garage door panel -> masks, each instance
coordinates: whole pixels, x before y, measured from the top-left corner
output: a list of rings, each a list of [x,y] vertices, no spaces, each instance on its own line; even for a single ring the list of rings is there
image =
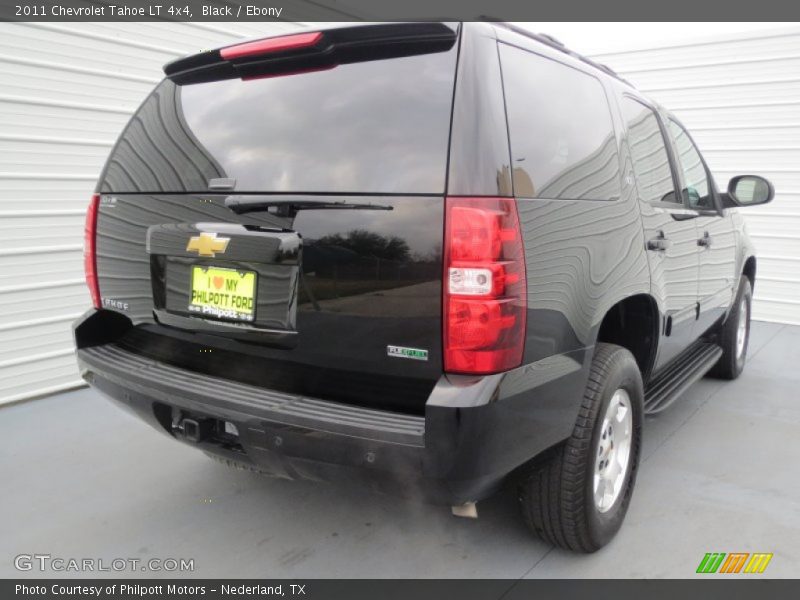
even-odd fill
[[[46,251],[29,254],[0,254],[0,288],[5,288],[17,285],[21,280],[32,284],[40,284],[48,282],[70,280],[78,280],[84,278],[82,254],[82,250],[78,248],[74,250],[50,252]],[[74,240],[70,241],[74,245]]]
[[[719,108],[695,108],[683,107],[674,111],[691,132],[695,128],[702,128],[707,126],[746,127],[771,127],[781,123],[800,124],[800,99],[788,99],[782,104],[766,104],[737,106],[735,102],[729,101],[721,102]]]
[[[777,34],[771,32],[736,35],[735,39],[710,43],[703,41],[696,43],[686,42],[682,44],[663,44],[663,47],[635,51],[602,53],[594,56],[599,61],[612,65],[620,72],[630,72],[636,70],[657,69],[683,64],[720,62],[725,63],[740,57],[768,58],[778,58],[788,55],[797,54],[797,48],[800,43],[800,35],[795,31],[788,31]]]
[[[771,171],[782,170],[795,171],[800,163],[800,141],[798,141],[799,146],[791,148],[750,149],[743,145],[735,148],[722,148],[710,150],[699,144],[700,149],[712,169],[716,165],[729,170],[736,165],[759,171]]]
[[[100,173],[112,146],[104,146],[81,144],[77,141],[73,143],[53,143],[44,141],[4,140],[0,137],[0,162],[5,170],[12,172],[35,173],[71,173],[75,172],[84,173]]]
[[[758,215],[745,215],[745,219],[750,236],[767,236],[774,235],[779,236],[800,237],[800,207],[792,207],[798,214],[794,217],[782,214],[779,218],[768,214]]]
[[[758,297],[773,298],[790,298],[794,292],[800,285],[800,277],[794,278],[787,275],[780,277],[772,275],[765,275],[762,277],[758,277],[756,288]]]
[[[741,81],[738,77],[734,80],[730,78],[717,81],[706,81],[698,86],[677,85],[671,89],[656,88],[645,91],[664,105],[673,109],[680,109],[684,107],[716,107],[722,104],[739,104],[746,103],[751,104],[755,102],[767,103],[774,102],[776,98],[785,98],[800,97],[800,75],[790,75],[788,78],[785,74],[775,81],[761,76],[756,80],[733,84],[730,81]],[[784,82],[780,79],[789,79]]]
[[[163,23],[81,23],[78,31],[91,34],[112,35],[119,38],[124,42],[132,41],[159,46],[167,46],[178,51],[179,55],[183,55],[203,49],[231,43],[232,36],[207,29],[200,29],[184,23],[167,24]],[[233,29],[239,29],[239,24],[219,23],[223,28],[233,24]]]
[[[783,323],[795,325],[800,325],[800,305],[794,300],[766,298],[761,295],[759,291],[756,291],[753,306],[753,319]]]
[[[25,321],[65,314],[78,314],[83,312],[91,306],[91,301],[84,282],[78,282],[56,288],[14,291],[5,293],[0,298],[0,327],[19,321]]]
[[[0,368],[0,388],[4,392],[0,398],[0,404],[78,386],[83,383],[79,376],[74,351],[66,349],[67,354],[60,356],[39,359],[38,354],[31,358],[37,358],[33,362]]]
[[[0,215],[12,212],[22,211],[27,214],[36,211],[61,213],[67,211],[78,211],[84,215],[93,191],[94,184],[86,186],[77,192],[60,194],[56,193],[52,194],[41,193],[35,201],[16,194],[6,198],[2,198],[2,192],[0,192]]]
[[[699,60],[682,64],[674,63],[670,68],[646,71],[621,71],[622,75],[643,91],[663,89],[666,81],[676,86],[699,85],[724,80],[725,76],[733,76],[741,80],[772,80],[784,77],[788,74],[800,72],[800,55],[796,53],[790,57],[756,61],[749,57],[735,56],[720,64],[712,64]]]
[[[0,174],[0,213],[8,211],[37,210],[86,209],[96,184],[97,174],[92,173],[87,175],[65,180],[56,178],[50,179],[34,175],[26,178],[10,177]]]
[[[0,254],[22,248],[58,246],[82,243],[85,220],[84,215],[69,215],[67,216],[0,218],[0,237],[3,241],[3,246],[0,250]]]
[[[758,254],[773,256],[796,256],[800,257],[800,237],[778,237],[772,234],[755,234],[751,232],[750,236],[755,244]]]
[[[120,39],[123,43],[131,41],[176,49],[182,55],[213,47],[232,43],[246,36],[247,23],[213,23],[213,28],[197,27],[185,22],[179,23],[84,23],[69,24],[78,36],[84,32],[93,35],[113,36]],[[282,30],[289,31],[297,29],[290,24],[269,23],[255,23],[254,31],[266,34]],[[214,29],[222,29],[231,33],[220,33]]]
[[[748,127],[722,127],[718,125],[707,128],[693,128],[691,133],[696,142],[704,149],[713,149],[729,147],[742,147],[756,150],[790,148],[796,149],[800,143],[800,124],[793,126],[769,127],[752,128]]]
[[[72,349],[73,340],[70,320],[61,321],[38,324],[32,324],[14,329],[4,329],[0,333],[4,338],[4,342],[0,349],[0,365],[16,360],[21,356],[43,354]]]
[[[128,102],[121,102],[121,98],[144,98],[160,78],[150,78],[146,81],[134,81],[120,76],[96,75],[52,68],[34,67],[0,61],[0,78],[3,82],[3,95],[28,97],[32,96],[42,100],[107,105],[112,106],[128,106]]]
[[[762,252],[758,253],[756,288],[759,288],[761,277],[783,279],[800,280],[800,258],[795,256],[777,255],[772,255]],[[795,291],[793,291],[790,297],[796,297]]]
[[[73,140],[79,143],[84,140],[101,141],[107,144],[109,150],[129,119],[135,107],[132,103],[120,108],[121,112],[112,112],[38,104],[32,104],[28,102],[4,100],[5,95],[0,92],[0,119],[4,123],[1,135],[5,136],[50,138]]]
[[[3,34],[0,38],[0,54],[9,55],[40,62],[115,70],[122,64],[127,65],[126,72],[150,78],[163,64],[180,56],[182,52],[176,48],[174,52],[167,51],[168,44],[160,43],[148,49],[144,43],[133,46],[122,44],[106,33],[92,39],[92,44],[87,44],[83,36],[72,33],[62,25],[48,28],[30,26],[25,23],[7,25],[0,30]]]

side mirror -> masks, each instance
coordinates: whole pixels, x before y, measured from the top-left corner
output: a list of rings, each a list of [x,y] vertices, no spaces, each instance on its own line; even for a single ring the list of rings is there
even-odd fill
[[[773,185],[765,178],[755,175],[742,175],[734,177],[729,181],[727,194],[723,198],[723,204],[726,208],[731,207],[744,207],[764,204],[769,202],[773,199],[775,194]]]

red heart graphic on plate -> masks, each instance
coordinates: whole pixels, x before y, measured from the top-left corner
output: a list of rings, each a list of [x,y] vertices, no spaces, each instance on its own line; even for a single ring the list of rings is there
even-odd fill
[[[220,276],[214,276],[212,281],[215,288],[220,289],[222,288],[224,282],[224,278]]]

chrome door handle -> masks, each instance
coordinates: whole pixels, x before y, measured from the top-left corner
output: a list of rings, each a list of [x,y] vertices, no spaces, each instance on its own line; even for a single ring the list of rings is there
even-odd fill
[[[647,249],[651,251],[666,251],[671,245],[671,241],[664,236],[663,232],[659,232],[659,235],[655,238],[651,239],[647,241]]]
[[[712,244],[712,239],[708,232],[706,231],[703,236],[703,237],[697,240],[697,242],[698,246],[705,247],[710,247]]]

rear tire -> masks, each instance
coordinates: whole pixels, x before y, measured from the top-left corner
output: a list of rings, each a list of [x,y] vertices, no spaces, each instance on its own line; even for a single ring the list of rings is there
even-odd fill
[[[546,456],[536,460],[520,485],[519,496],[523,518],[532,531],[547,542],[575,552],[594,552],[609,542],[621,527],[632,496],[640,454],[643,413],[643,386],[640,370],[629,350],[613,344],[599,343],[596,347],[581,408],[571,436],[566,442],[555,448]]]
[[[709,372],[710,376],[728,380],[736,379],[744,369],[749,341],[751,308],[752,304],[752,288],[749,278],[743,275],[731,310],[720,331],[719,340],[723,353],[719,360]]]

